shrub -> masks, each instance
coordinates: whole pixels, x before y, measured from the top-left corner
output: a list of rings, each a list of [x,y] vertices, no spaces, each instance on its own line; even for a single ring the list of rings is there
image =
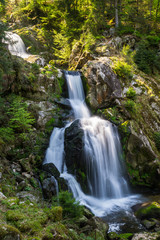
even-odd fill
[[[8,127],[3,127],[1,128],[0,129],[0,138],[6,143],[10,143],[14,141],[14,132],[12,128]]]
[[[116,74],[120,77],[125,79],[132,78],[132,66],[123,61],[117,61],[114,65],[113,69]]]
[[[136,91],[131,87],[130,86],[127,92],[126,91],[126,96],[129,98],[134,99],[136,95]]]
[[[66,191],[64,192],[60,192],[58,197],[57,202],[59,202],[59,204],[63,209],[63,213],[64,217],[78,218],[82,216],[83,210],[83,206],[79,205],[78,201],[77,203],[76,201],[72,196],[72,194]],[[54,203],[56,200],[57,199],[53,199]]]
[[[160,70],[160,57],[158,54],[157,56],[157,51],[155,49],[151,49],[151,45],[148,41],[144,41],[144,40],[140,42],[137,50],[135,55],[134,56],[134,60],[140,70],[147,74],[149,74],[154,73],[154,69]],[[152,44],[153,46],[153,43]]]
[[[128,110],[131,112],[135,113],[136,111],[136,105],[134,101],[129,99],[130,100],[128,100],[125,102],[125,106],[127,109]]]
[[[27,133],[25,132],[30,132],[32,129],[32,125],[35,121],[36,120],[32,118],[30,113],[29,113],[27,109],[27,105],[23,100],[20,96],[16,97],[18,96],[14,97],[13,102],[12,102],[10,107],[8,111],[8,113],[11,117],[9,123],[10,127],[14,129],[15,131],[20,132]]]

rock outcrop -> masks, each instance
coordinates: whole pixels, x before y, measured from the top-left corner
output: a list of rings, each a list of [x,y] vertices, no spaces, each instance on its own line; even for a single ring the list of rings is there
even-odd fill
[[[89,89],[88,93],[87,98],[92,108],[96,109],[109,106],[115,99],[120,98],[121,98],[122,94],[122,92],[120,82],[110,66],[111,60],[106,57],[102,57],[97,60],[92,61],[88,61],[86,65],[84,66],[83,71],[84,75],[87,79]]]

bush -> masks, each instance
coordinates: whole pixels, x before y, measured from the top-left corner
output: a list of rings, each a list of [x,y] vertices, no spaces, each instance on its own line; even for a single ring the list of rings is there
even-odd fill
[[[126,96],[129,98],[134,99],[136,95],[136,91],[131,87],[130,86],[127,92],[126,91]]]
[[[135,113],[136,111],[136,105],[134,101],[133,100],[129,100],[125,102],[125,108],[131,112]]]
[[[57,202],[59,202],[59,204],[63,209],[63,216],[65,217],[78,218],[82,216],[83,210],[83,206],[79,205],[78,201],[77,203],[76,201],[72,196],[72,194],[66,191],[64,192],[60,192],[58,197]],[[54,203],[56,200],[57,199],[53,199]]]
[[[14,140],[14,132],[12,128],[8,127],[3,127],[1,128],[0,129],[0,138],[6,143],[12,143]]]
[[[132,78],[132,66],[123,61],[117,61],[114,65],[113,69],[116,74],[120,77],[125,79]]]
[[[12,102],[10,107],[8,111],[8,113],[11,117],[9,123],[10,127],[16,131],[22,133],[24,133],[32,131],[32,125],[35,121],[36,120],[32,118],[30,113],[29,113],[27,109],[27,105],[23,100],[21,97],[17,96],[15,98],[14,96],[13,102]]]
[[[156,49],[152,49],[151,46],[153,45],[153,41],[152,39],[152,43],[150,39],[150,44],[149,41],[142,41],[140,42],[137,50],[135,55],[134,56],[134,60],[140,70],[147,74],[155,73],[154,72],[155,69],[160,70],[160,57],[157,53]]]

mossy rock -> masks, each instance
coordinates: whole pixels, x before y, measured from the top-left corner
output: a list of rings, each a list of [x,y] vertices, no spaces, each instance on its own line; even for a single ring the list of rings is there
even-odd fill
[[[152,202],[150,203],[142,204],[142,205],[135,213],[136,217],[137,217],[142,220],[143,219],[158,218],[160,218],[160,204],[159,204],[156,202]]]
[[[19,230],[12,226],[3,224],[1,225],[0,226],[0,239],[3,240],[20,240],[22,239],[21,232],[20,234]]]
[[[102,232],[97,229],[94,230],[96,231],[93,231],[90,235],[91,238],[101,240],[105,240],[106,239],[103,234]]]
[[[8,198],[4,200],[2,200],[2,203],[6,205],[8,208],[12,209],[16,207],[19,203],[19,198],[15,197],[12,197]]]
[[[119,240],[120,238],[118,234],[114,232],[110,232],[109,234],[108,232],[108,239],[111,240]]]
[[[126,233],[122,234],[119,234],[120,240],[131,240],[133,236],[133,233]]]
[[[62,214],[63,210],[61,206],[56,206],[58,207],[53,207],[50,209],[48,210],[50,211],[49,214],[49,218],[54,222],[61,221],[62,219]]]

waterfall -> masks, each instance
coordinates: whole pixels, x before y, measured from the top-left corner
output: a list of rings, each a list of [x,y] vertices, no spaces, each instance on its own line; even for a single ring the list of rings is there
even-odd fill
[[[86,206],[97,216],[104,216],[119,209],[123,209],[129,212],[128,208],[135,203],[137,203],[137,197],[130,195],[129,191],[128,184],[125,178],[125,173],[120,141],[117,129],[118,128],[108,121],[98,118],[100,117],[91,116],[90,112],[85,102],[85,98],[82,84],[80,74],[76,72],[65,72],[65,75],[67,82],[69,96],[69,100],[73,110],[75,119],[79,119],[81,127],[84,132],[84,149],[83,158],[87,174],[87,179],[90,192],[89,195],[85,194],[82,190],[80,183],[78,183],[75,176],[69,173],[68,174],[64,153],[64,137],[65,129],[71,125],[69,122],[63,129],[56,128],[54,129],[50,139],[50,144],[46,152],[46,155],[44,163],[48,163],[52,162],[60,172],[62,177],[66,180],[75,198],[82,204]]]
[[[28,54],[26,51],[25,45],[23,41],[20,36],[15,33],[11,32],[5,32],[5,38],[4,42],[7,44],[8,44],[8,49],[12,55],[15,55],[23,58],[27,58],[31,56],[31,54]]]
[[[8,45],[8,49],[12,55],[14,55],[22,58],[31,63],[37,62],[36,63],[39,65],[43,67],[45,65],[45,61],[44,58],[43,58],[38,55],[33,55],[26,52],[26,48],[24,43],[20,36],[18,34],[8,31],[6,31],[5,34],[5,39],[1,40]]]

